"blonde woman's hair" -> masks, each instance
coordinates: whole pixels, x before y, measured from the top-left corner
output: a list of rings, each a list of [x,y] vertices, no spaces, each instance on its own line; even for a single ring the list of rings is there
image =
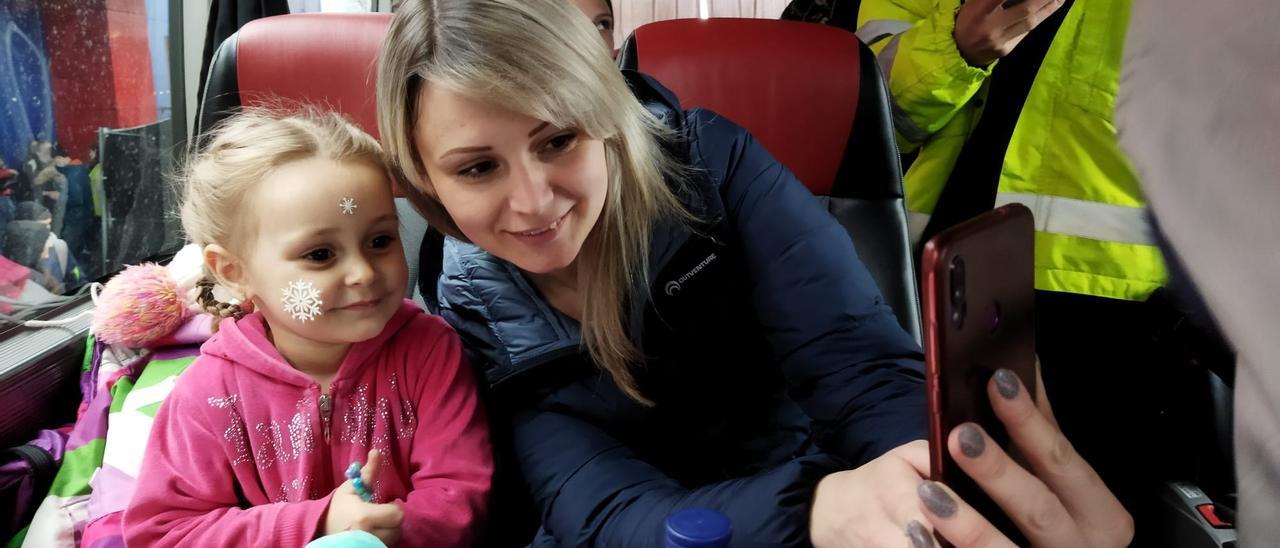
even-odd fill
[[[629,302],[645,296],[651,231],[658,218],[690,219],[670,185],[680,189],[689,169],[663,151],[664,142],[676,136],[636,100],[589,20],[565,0],[405,0],[393,20],[379,54],[377,91],[379,130],[394,173],[406,182],[402,191],[434,227],[455,238],[467,240],[431,190],[431,183],[414,143],[413,130],[420,115],[417,102],[425,85],[437,86],[561,127],[577,127],[603,142],[608,166],[608,189],[603,211],[578,258],[583,340],[591,356],[629,397],[648,406],[652,403],[639,392],[631,369],[643,359],[639,350],[627,333],[623,317]]]
[[[188,240],[202,247],[213,244],[241,251],[257,229],[252,220],[244,218],[244,212],[251,211],[246,200],[249,191],[269,177],[276,169],[291,162],[319,157],[339,162],[360,162],[381,170],[386,166],[383,153],[377,141],[340,114],[309,107],[275,107],[245,109],[223,121],[203,141],[203,149],[192,153],[175,181],[182,199],[180,211],[183,229]],[[242,316],[246,311],[243,306],[216,301],[213,295],[214,275],[206,268],[204,278],[198,285],[196,303],[217,319]]]

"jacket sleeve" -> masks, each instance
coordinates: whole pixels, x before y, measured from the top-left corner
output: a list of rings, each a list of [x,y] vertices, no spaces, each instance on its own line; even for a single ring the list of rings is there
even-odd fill
[[[752,302],[789,385],[790,394],[812,420],[818,443],[826,449],[858,466],[903,443],[926,437],[922,355],[919,346],[900,326],[866,268],[858,258],[848,233],[798,180],[743,129],[724,118],[705,111],[692,111],[690,126],[696,128],[694,157],[701,157],[713,182],[718,182],[729,222],[736,228],[751,282]]]
[[[169,546],[266,546],[301,547],[316,537],[331,496],[315,500],[266,504],[243,508],[237,494],[237,479],[225,452],[219,449],[224,445],[223,432],[213,430],[206,405],[199,405],[180,383],[158,411],[147,447],[134,495],[124,515],[124,535],[128,546],[164,547]]]
[[[427,371],[416,407],[418,424],[409,460],[412,490],[401,504],[405,514],[401,536],[416,546],[465,546],[473,538],[483,514],[493,471],[493,458],[483,407],[479,402],[473,373],[463,356],[461,345],[454,331],[437,318],[429,318],[438,333],[426,346],[431,350],[422,365]]]
[[[808,546],[808,515],[814,484],[837,465],[831,456],[821,455],[801,457],[755,475],[691,489],[686,488],[632,452],[629,448],[586,420],[562,411],[567,406],[556,406],[554,394],[535,407],[513,415],[513,441],[518,461],[541,513],[543,529],[555,537],[557,546],[580,546],[661,547],[666,516],[678,509],[697,507],[714,508],[727,515],[733,524],[734,536],[760,546]]]
[[[995,64],[982,68],[973,67],[961,56],[954,38],[956,10],[960,7],[960,0],[864,0],[860,7],[857,34],[874,51],[889,85],[894,121],[900,147],[905,151],[914,149],[949,123],[980,89]]]

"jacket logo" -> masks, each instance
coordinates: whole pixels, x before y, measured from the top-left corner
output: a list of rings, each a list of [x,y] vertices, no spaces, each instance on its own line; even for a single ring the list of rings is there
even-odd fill
[[[694,267],[676,280],[668,281],[664,286],[664,291],[667,296],[676,296],[682,289],[682,285],[696,275],[711,263],[717,259],[717,255],[713,253],[705,258]]]

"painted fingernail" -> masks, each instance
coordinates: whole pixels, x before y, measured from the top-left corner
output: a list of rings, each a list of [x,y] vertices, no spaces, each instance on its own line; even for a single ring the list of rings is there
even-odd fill
[[[1007,369],[1001,368],[994,373],[994,377],[998,391],[1002,397],[1008,400],[1012,400],[1018,395],[1021,384],[1016,374]]]
[[[985,438],[977,426],[971,423],[966,423],[959,426],[959,442],[962,454],[971,459],[975,459],[981,455],[985,449]]]
[[[909,539],[913,548],[932,548],[936,546],[932,536],[927,528],[920,522],[916,520],[911,520],[908,524],[906,530],[906,535]]]
[[[928,510],[935,515],[942,518],[948,518],[955,514],[958,508],[956,502],[938,482],[928,481],[923,481],[917,489],[919,496]]]

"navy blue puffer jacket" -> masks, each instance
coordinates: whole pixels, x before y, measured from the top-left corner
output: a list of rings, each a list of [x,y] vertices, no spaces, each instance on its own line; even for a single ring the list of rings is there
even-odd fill
[[[650,293],[633,303],[629,324],[648,361],[636,370],[641,391],[657,403],[650,408],[631,402],[585,354],[577,322],[551,309],[515,267],[469,244],[447,239],[437,293],[442,314],[458,330],[489,381],[489,396],[512,453],[540,515],[539,541],[563,545],[660,546],[664,517],[687,506],[717,508],[733,521],[735,545],[807,545],[809,508],[815,483],[829,472],[855,467],[899,445],[925,436],[925,400],[920,348],[898,324],[854,250],[848,234],[792,175],[741,127],[707,110],[680,111],[676,97],[651,79],[629,72],[627,78],[638,97],[684,138],[672,147],[703,174],[684,193],[687,206],[706,223],[695,228],[663,221],[655,229],[651,252]]]

